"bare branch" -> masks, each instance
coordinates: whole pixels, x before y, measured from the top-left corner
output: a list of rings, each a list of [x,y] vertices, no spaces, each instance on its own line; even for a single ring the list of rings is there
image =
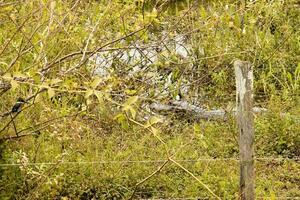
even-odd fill
[[[125,39],[132,36],[137,33],[143,30],[144,30],[150,26],[151,25],[146,26],[130,33],[120,38],[116,39],[101,46],[92,51],[87,51],[84,53],[89,54],[89,56],[83,60],[79,66],[80,66],[83,64],[91,57],[96,53],[103,49],[104,48],[110,45]],[[43,72],[44,72],[48,70],[54,66],[55,65],[69,58],[79,55],[83,54],[83,51],[76,51],[78,52],[73,52],[69,54],[62,57],[56,61],[47,66],[40,71]]]
[[[129,199],[129,200],[133,199],[138,187],[139,186],[145,182],[149,179],[151,178],[162,170],[170,160],[169,159],[167,160],[155,171],[141,181],[136,184],[133,192]]]
[[[221,200],[221,198],[214,193],[210,188],[199,179],[191,172],[180,164],[180,163],[177,162],[171,158],[169,158],[169,160],[178,166],[194,178],[199,183],[206,189],[216,198],[219,200]]]

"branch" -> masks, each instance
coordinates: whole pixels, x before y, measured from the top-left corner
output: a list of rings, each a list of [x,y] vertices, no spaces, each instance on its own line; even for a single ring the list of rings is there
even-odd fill
[[[156,174],[160,172],[170,160],[169,159],[167,160],[155,171],[141,181],[136,184],[133,192],[129,199],[129,200],[133,199],[139,185],[143,184],[143,183],[152,177]]]
[[[97,48],[92,51],[86,51],[85,53],[90,55],[80,64],[80,65],[84,64],[86,61],[96,53],[100,51],[104,48],[110,45],[125,39],[132,36],[133,35],[143,30],[144,30],[150,26],[150,25],[143,27],[126,35],[122,37],[109,42]],[[76,51],[78,52],[73,52],[62,57],[57,60],[58,61],[53,62],[41,70],[41,72],[44,72],[51,68],[55,65],[69,58],[73,57],[77,55],[80,55],[84,53],[83,51]]]
[[[206,189],[217,199],[220,200],[222,199],[214,193],[210,188],[199,179],[191,172],[180,164],[180,163],[177,162],[171,158],[169,158],[169,160],[178,166],[190,175]]]
[[[3,49],[0,51],[0,55],[2,55],[6,49],[13,40],[14,38],[21,30],[25,25],[28,20],[37,12],[41,9],[38,9],[36,10],[31,13],[30,14],[22,23],[13,34],[11,38],[9,39],[8,40],[4,45]]]
[[[31,96],[24,100],[27,102],[34,98],[39,94],[45,91],[48,91],[46,90],[48,89],[44,88],[40,90],[35,94]],[[12,108],[11,110],[0,115],[0,117],[5,117],[11,114],[12,112]],[[14,119],[17,115],[18,114],[24,110],[29,107],[28,105],[27,107],[18,112],[14,117]],[[29,105],[31,106],[32,105],[34,104]],[[4,130],[0,131],[1,132]],[[11,123],[10,121],[9,123]]]

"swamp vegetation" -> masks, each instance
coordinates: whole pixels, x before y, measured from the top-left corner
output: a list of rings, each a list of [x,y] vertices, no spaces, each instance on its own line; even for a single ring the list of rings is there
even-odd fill
[[[234,0],[215,1],[193,0],[26,0],[0,0],[0,199],[178,199],[238,199],[239,192],[238,133],[233,112],[235,105],[235,81],[233,63],[236,59],[252,62],[254,72],[254,105],[265,112],[255,113],[255,191],[257,199],[300,199],[300,5],[297,0],[250,1]],[[227,117],[215,119],[196,117],[194,111],[197,107],[208,111],[223,110]],[[12,109],[19,98],[23,98],[20,109]],[[171,109],[155,109],[154,105],[163,105]],[[193,105],[186,109],[178,109],[178,105]]]

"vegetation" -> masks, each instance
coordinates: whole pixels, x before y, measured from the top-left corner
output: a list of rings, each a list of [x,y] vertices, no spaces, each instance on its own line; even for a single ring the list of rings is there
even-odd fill
[[[172,111],[161,112],[150,108],[150,103],[161,103],[166,105],[177,99],[209,110],[222,108],[230,113],[235,102],[235,80],[232,61],[239,59],[253,62],[255,81],[255,106],[266,108],[268,112],[255,115],[256,195],[258,199],[300,198],[300,117],[300,23],[299,1],[237,1],[147,0],[76,1],[48,0],[0,1],[0,164],[0,199],[137,199],[160,198],[237,199],[239,187],[238,136],[234,117],[230,115],[225,119],[214,120],[194,118],[191,113]],[[11,112],[19,96],[27,101],[19,112]],[[187,50],[182,52],[175,48],[178,43]],[[134,49],[139,56],[138,60],[132,53]]]

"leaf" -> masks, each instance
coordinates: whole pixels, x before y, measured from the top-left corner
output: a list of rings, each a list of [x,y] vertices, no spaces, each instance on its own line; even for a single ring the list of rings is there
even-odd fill
[[[27,76],[18,71],[19,72],[14,72],[13,74],[13,78],[14,77],[27,78]]]
[[[10,73],[6,73],[1,77],[6,80],[11,80],[12,78],[11,74]]]
[[[153,125],[157,123],[162,122],[162,119],[155,116],[151,117],[146,123],[145,128],[148,128]]]
[[[129,106],[137,102],[138,98],[138,96],[131,96],[133,97],[129,97],[125,103],[123,105],[124,107]]]
[[[270,193],[270,200],[276,200],[276,196],[273,190],[271,190]]]
[[[61,79],[55,78],[56,79],[52,79],[50,82],[51,85],[54,85],[62,81]]]
[[[156,8],[154,7],[151,13],[151,14],[153,17],[157,17],[157,15],[158,13]]]
[[[95,78],[91,84],[90,86],[94,89],[98,86],[101,81],[102,81],[100,77],[95,77]]]
[[[49,87],[47,91],[49,98],[52,98],[55,94],[55,93],[54,89],[50,88]]]
[[[100,104],[104,104],[102,103],[104,102],[102,93],[98,91],[94,91],[94,93],[96,96]]]
[[[122,113],[119,114],[114,117],[114,121],[115,120],[120,124],[123,129],[127,129],[129,128],[126,116]]]
[[[129,106],[129,110],[133,119],[137,118],[136,117],[136,110],[131,106]]]
[[[150,118],[150,122],[152,125],[157,123],[162,122],[162,119],[155,116],[154,116]]]
[[[156,136],[158,136],[159,132],[159,130],[157,128],[151,127],[151,132]]]
[[[195,133],[201,140],[204,136],[201,130],[202,130],[200,124],[196,123],[195,123],[193,127],[194,131],[194,135]]]
[[[288,73],[287,71],[286,76],[290,84],[294,83],[293,82],[293,78],[291,73],[289,71]]]
[[[11,82],[10,82],[12,87],[10,88],[14,91],[19,85],[20,84],[16,81],[12,79]]]
[[[44,89],[44,88],[48,89],[49,87],[50,86],[46,83],[41,83],[43,84],[39,85],[40,89]]]
[[[125,93],[129,95],[133,95],[136,94],[137,91],[135,90],[131,90],[127,89],[126,88]]]
[[[206,18],[207,17],[207,13],[204,7],[202,6],[200,9],[200,15],[202,18]]]
[[[85,94],[85,99],[87,99],[95,92],[93,90],[89,89],[88,89]]]
[[[195,133],[200,133],[201,132],[201,128],[199,124],[195,123],[193,127]]]
[[[117,114],[113,119],[113,120],[117,120],[121,117],[125,115],[121,113],[119,114]]]
[[[35,102],[42,102],[43,100],[43,96],[41,95],[37,95],[35,98]]]

